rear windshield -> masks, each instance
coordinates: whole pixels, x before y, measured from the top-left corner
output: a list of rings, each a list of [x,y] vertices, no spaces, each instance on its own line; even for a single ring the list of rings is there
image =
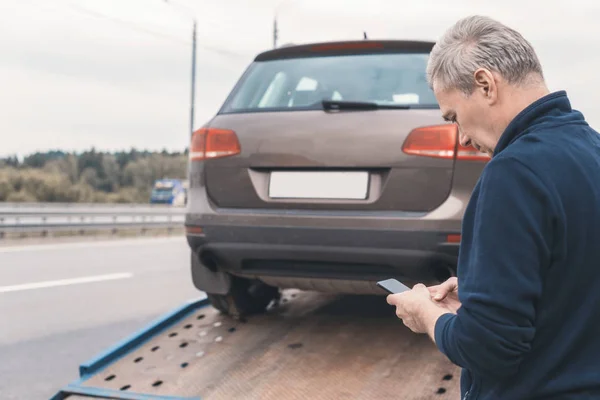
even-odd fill
[[[253,63],[223,107],[221,113],[293,110],[322,109],[321,100],[333,100],[371,102],[384,105],[406,105],[421,108],[438,108],[437,102],[426,80],[426,66],[429,54],[413,53],[372,54],[316,57],[262,61]]]

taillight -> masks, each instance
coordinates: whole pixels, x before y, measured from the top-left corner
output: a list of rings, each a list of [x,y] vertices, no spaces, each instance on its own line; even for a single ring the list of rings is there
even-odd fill
[[[404,142],[403,151],[407,154],[448,159],[452,159],[455,157],[460,160],[490,160],[487,154],[480,152],[471,146],[466,147],[462,146],[458,142],[458,129],[455,123],[417,128],[412,131]]]
[[[447,237],[447,243],[458,243],[458,245],[461,241],[461,234],[448,234]]]
[[[439,125],[435,126],[421,127],[413,130],[406,139],[403,146],[403,151],[408,154],[441,158],[446,158],[453,159],[457,141],[457,129],[456,125]]]
[[[191,161],[200,161],[231,156],[240,154],[241,148],[235,131],[215,128],[203,128],[194,132],[191,142],[190,151],[190,157]]]
[[[186,226],[185,229],[187,234],[204,234],[203,228],[202,227],[192,226]]]

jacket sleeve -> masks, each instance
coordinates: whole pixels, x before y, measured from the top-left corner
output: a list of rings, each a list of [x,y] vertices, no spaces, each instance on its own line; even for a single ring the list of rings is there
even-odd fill
[[[438,347],[452,362],[481,376],[507,377],[516,373],[523,358],[530,349],[535,334],[536,306],[541,296],[543,271],[550,261],[553,222],[551,200],[547,189],[531,169],[518,160],[505,157],[491,162],[483,172],[479,184],[479,192],[472,206],[473,216],[468,226],[463,226],[463,240],[459,262],[459,298],[462,304],[456,315],[447,313],[439,318],[435,327],[435,340]],[[461,264],[467,264],[468,274],[462,280],[460,274]],[[471,235],[464,233],[472,227]]]

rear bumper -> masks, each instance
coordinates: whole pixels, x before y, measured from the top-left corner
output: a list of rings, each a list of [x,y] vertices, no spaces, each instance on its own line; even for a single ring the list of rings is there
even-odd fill
[[[444,202],[430,212],[365,211],[323,211],[287,209],[283,210],[225,209],[217,207],[207,196],[201,173],[193,174],[185,226],[203,229],[203,234],[188,234],[188,242],[193,252],[199,255],[201,263],[213,270],[220,270],[242,275],[299,278],[371,281],[392,276],[406,280],[429,281],[447,277],[456,266],[458,257],[458,243],[448,243],[448,235],[460,234],[464,210],[470,198],[472,185],[455,185]]]
[[[208,267],[240,275],[262,277],[260,276],[360,280],[374,281],[392,276],[417,281],[435,281],[448,277],[455,268],[458,256],[458,243],[447,243],[447,234],[457,232],[347,229],[332,229],[281,227],[268,227],[221,225],[209,225],[203,224],[203,235],[187,235],[188,242],[193,251],[200,256],[201,263]]]

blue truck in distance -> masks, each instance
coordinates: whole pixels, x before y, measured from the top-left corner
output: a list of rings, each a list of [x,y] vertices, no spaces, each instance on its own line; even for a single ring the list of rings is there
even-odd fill
[[[187,192],[188,186],[187,181],[178,179],[159,179],[161,180],[156,180],[153,186],[150,198],[150,204],[167,204],[175,206],[185,206],[187,201]]]

